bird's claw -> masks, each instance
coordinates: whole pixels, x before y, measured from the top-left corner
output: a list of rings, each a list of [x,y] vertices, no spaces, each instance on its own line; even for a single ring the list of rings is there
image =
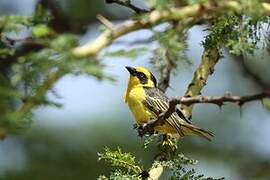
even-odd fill
[[[138,134],[141,138],[142,137],[145,135],[150,135],[154,134],[154,127],[152,122],[150,121],[151,122],[140,124],[137,128]]]

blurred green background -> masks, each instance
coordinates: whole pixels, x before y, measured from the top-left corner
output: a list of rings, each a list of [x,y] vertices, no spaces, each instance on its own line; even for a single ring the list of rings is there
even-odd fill
[[[106,71],[117,78],[117,82],[100,81],[84,76],[66,76],[57,83],[54,88],[61,97],[60,100],[49,94],[50,98],[65,105],[61,109],[41,107],[34,111],[34,120],[30,128],[18,136],[11,136],[0,142],[0,179],[27,180],[31,179],[42,180],[57,180],[61,178],[66,180],[81,179],[95,179],[102,174],[107,175],[111,170],[105,163],[97,161],[97,153],[107,146],[113,149],[119,146],[125,151],[133,152],[146,167],[150,166],[156,152],[155,145],[145,151],[142,147],[143,142],[132,127],[134,119],[122,99],[127,83],[128,74],[125,70],[124,65],[137,66],[135,65],[145,66],[153,70],[157,74],[149,63],[152,52],[150,51],[135,59],[108,57],[102,59],[107,65]],[[196,166],[197,171],[206,175],[216,177],[226,177],[226,179],[270,179],[270,113],[258,102],[253,102],[244,105],[241,109],[233,104],[228,104],[220,109],[214,105],[195,105],[193,119],[194,123],[212,131],[215,135],[212,142],[208,142],[202,139],[194,137],[186,137],[179,143],[179,151],[200,162]],[[112,5],[106,5],[102,0],[54,0],[53,3],[69,31],[84,34],[81,39],[81,44],[96,37],[99,32],[99,25],[95,17],[97,13],[101,13],[109,19],[118,22],[128,17],[131,12],[127,9]],[[236,58],[228,56],[224,50],[223,57],[217,65],[214,75],[210,77],[207,85],[201,93],[205,95],[223,95],[226,91],[236,95],[243,95],[258,92],[259,88],[247,76],[243,71]],[[201,42],[206,34],[204,26],[196,26],[188,31],[188,56],[192,64],[181,64],[171,81],[171,88],[166,92],[171,96],[183,95],[199,62],[202,53]],[[35,8],[37,1],[33,0],[0,0],[0,15],[31,15]],[[111,51],[123,48],[144,47],[153,49],[157,46],[155,42],[144,44],[131,42],[151,38],[151,31],[143,30],[127,35],[119,39],[104,51]],[[257,57],[249,58],[247,64],[267,82],[269,82],[269,72],[270,64],[269,57],[265,58],[258,53]],[[138,1],[134,1],[138,5],[142,4]]]

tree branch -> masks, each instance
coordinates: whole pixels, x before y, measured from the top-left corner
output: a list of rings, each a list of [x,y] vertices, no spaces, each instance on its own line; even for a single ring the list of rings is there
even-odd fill
[[[201,94],[201,91],[206,84],[207,78],[208,80],[209,75],[213,74],[214,70],[214,68],[220,57],[219,50],[217,49],[214,49],[210,50],[205,50],[203,53],[202,57],[201,62],[194,74],[193,78],[191,82],[188,86],[187,90],[185,93],[185,97],[190,97],[195,96]],[[186,118],[191,119],[192,110],[193,106],[191,105],[182,105],[181,108],[182,111]]]
[[[49,74],[48,78],[44,81],[43,85],[40,86],[37,91],[35,95],[32,97],[26,100],[23,104],[15,113],[17,119],[19,120],[26,114],[32,110],[32,108],[40,104],[38,99],[43,96],[51,89],[55,82],[61,78],[63,74],[58,71],[57,71]]]
[[[177,104],[182,104],[189,105],[198,103],[202,103],[215,104],[219,106],[225,105],[224,104],[225,102],[229,102],[238,104],[240,106],[248,102],[259,100],[261,100],[264,98],[269,98],[270,96],[270,91],[267,91],[263,92],[256,94],[244,96],[233,96],[229,94],[227,94],[223,96],[200,96],[186,97],[174,98],[170,100],[170,103],[168,111],[168,116],[172,113],[173,113],[175,108]]]
[[[201,95],[190,97],[186,97],[172,98],[169,103],[169,107],[166,112],[160,114],[157,119],[148,123],[147,124],[145,129],[142,129],[142,133],[146,134],[153,130],[150,128],[153,128],[158,125],[163,123],[164,119],[166,119],[170,117],[175,111],[176,107],[178,104],[191,105],[199,103],[208,104],[214,104],[220,106],[224,105],[225,102],[228,102],[235,103],[240,106],[248,102],[262,100],[265,98],[270,98],[270,91],[266,91],[264,92],[263,92],[251,95],[243,96],[233,96],[229,94],[227,94],[223,96],[201,96]]]
[[[158,85],[158,88],[163,92],[165,92],[168,87],[169,87],[170,77],[171,72],[173,68],[172,61],[171,62],[168,56],[167,61],[167,63],[165,67],[163,67],[160,71],[160,77]]]
[[[97,55],[101,50],[112,43],[116,39],[119,37],[134,31],[148,27],[151,27],[163,22],[171,20],[180,21],[191,17],[196,18],[206,17],[208,15],[219,14],[228,9],[232,11],[238,12],[238,13],[242,11],[242,7],[240,3],[236,1],[221,1],[213,5],[212,3],[196,4],[179,8],[172,8],[169,10],[154,10],[150,12],[145,14],[145,16],[138,20],[130,20],[123,23],[112,31],[113,30],[107,30],[100,35],[94,40],[89,42],[84,45],[78,47],[73,50],[73,54],[78,57],[93,56]],[[262,7],[266,15],[270,14],[270,3],[262,3]]]
[[[106,3],[111,4],[113,3],[118,4],[120,5],[131,9],[138,14],[145,13],[149,12],[149,10],[143,9],[136,6],[132,4],[130,0],[105,0]]]
[[[171,71],[177,67],[176,61],[179,59],[179,53],[183,53],[178,51],[176,52],[172,51],[171,48],[167,47],[164,47],[165,53],[165,64],[159,68],[160,76],[158,84],[158,88],[163,92],[167,91],[166,90],[170,85],[170,79]],[[193,19],[188,19],[184,21],[180,22],[176,21],[171,22],[172,28],[174,28],[178,33],[177,40],[180,44],[181,43],[187,39],[182,37],[184,37],[185,29],[189,24],[194,24],[195,20],[192,18]],[[185,50],[184,48],[179,51],[183,51]]]
[[[97,14],[96,18],[101,22],[104,26],[112,31],[114,28],[114,26],[112,22],[111,22],[106,18],[100,14]]]

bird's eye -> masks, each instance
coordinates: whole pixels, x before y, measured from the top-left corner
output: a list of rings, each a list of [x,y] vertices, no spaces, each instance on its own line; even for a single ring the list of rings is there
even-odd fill
[[[144,73],[140,72],[136,72],[138,73],[136,75],[139,80],[140,80],[141,84],[147,84],[148,80],[147,81],[147,77]]]
[[[145,74],[141,73],[137,73],[139,74],[137,75],[139,79],[146,79],[146,78]]]

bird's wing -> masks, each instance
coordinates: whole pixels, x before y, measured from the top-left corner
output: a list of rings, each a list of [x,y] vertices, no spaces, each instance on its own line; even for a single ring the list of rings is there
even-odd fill
[[[164,112],[166,112],[169,107],[169,98],[162,92],[159,89],[155,88],[145,88],[146,98],[144,102],[145,106],[157,116],[161,113]],[[169,124],[177,130],[180,135],[184,135],[182,129],[181,131],[181,126],[183,123],[188,124],[190,124],[190,121],[187,120],[183,114],[178,108],[175,113],[174,113],[167,119],[166,120]],[[182,124],[181,122],[182,120]]]

